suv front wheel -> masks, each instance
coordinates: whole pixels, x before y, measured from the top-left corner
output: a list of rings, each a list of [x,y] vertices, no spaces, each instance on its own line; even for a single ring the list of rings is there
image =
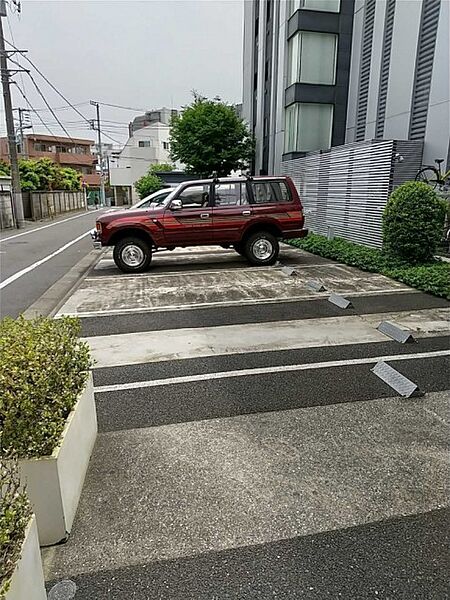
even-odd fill
[[[249,236],[244,245],[245,255],[251,264],[258,266],[272,265],[276,262],[279,252],[279,244],[277,238],[269,232],[261,231]]]
[[[127,237],[122,239],[114,246],[113,257],[118,268],[125,273],[139,273],[145,271],[148,267],[151,261],[152,257],[151,247],[143,240],[138,237]]]

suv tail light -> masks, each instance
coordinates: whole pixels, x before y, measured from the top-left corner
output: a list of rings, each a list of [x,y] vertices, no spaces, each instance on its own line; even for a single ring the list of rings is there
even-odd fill
[[[95,226],[98,233],[101,233],[102,229],[102,226],[100,222],[96,222],[96,226]]]

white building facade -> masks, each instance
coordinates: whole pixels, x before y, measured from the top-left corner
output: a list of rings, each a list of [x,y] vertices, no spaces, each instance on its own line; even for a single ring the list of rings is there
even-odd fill
[[[114,154],[114,163],[110,169],[110,182],[114,192],[115,205],[134,204],[139,198],[134,186],[135,182],[142,176],[146,174],[151,165],[161,163],[171,163],[169,149],[170,118],[177,112],[171,109],[160,109],[160,110],[147,113],[141,117],[136,118],[130,126],[130,137],[120,152]],[[163,122],[155,119],[163,119]]]

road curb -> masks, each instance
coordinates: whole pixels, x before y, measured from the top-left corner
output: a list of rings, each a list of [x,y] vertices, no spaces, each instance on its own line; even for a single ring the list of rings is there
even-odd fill
[[[25,318],[30,319],[39,316],[54,316],[70,295],[77,289],[89,272],[94,264],[99,261],[103,253],[99,253],[98,250],[92,250],[77,263],[62,277],[56,282],[42,295],[32,304],[25,310],[23,314]]]

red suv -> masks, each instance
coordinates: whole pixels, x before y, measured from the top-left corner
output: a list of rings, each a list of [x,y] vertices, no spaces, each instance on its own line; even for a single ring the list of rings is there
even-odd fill
[[[172,250],[176,247],[217,244],[223,247],[232,247],[254,265],[270,265],[275,263],[279,252],[279,238],[305,237],[308,231],[304,229],[304,218],[300,198],[290,177],[276,177],[234,178],[225,178],[184,182],[177,187],[160,206],[148,209],[107,213],[97,220],[94,241],[94,247],[114,246],[114,261],[123,272],[142,272],[148,268],[153,253],[164,249]]]

